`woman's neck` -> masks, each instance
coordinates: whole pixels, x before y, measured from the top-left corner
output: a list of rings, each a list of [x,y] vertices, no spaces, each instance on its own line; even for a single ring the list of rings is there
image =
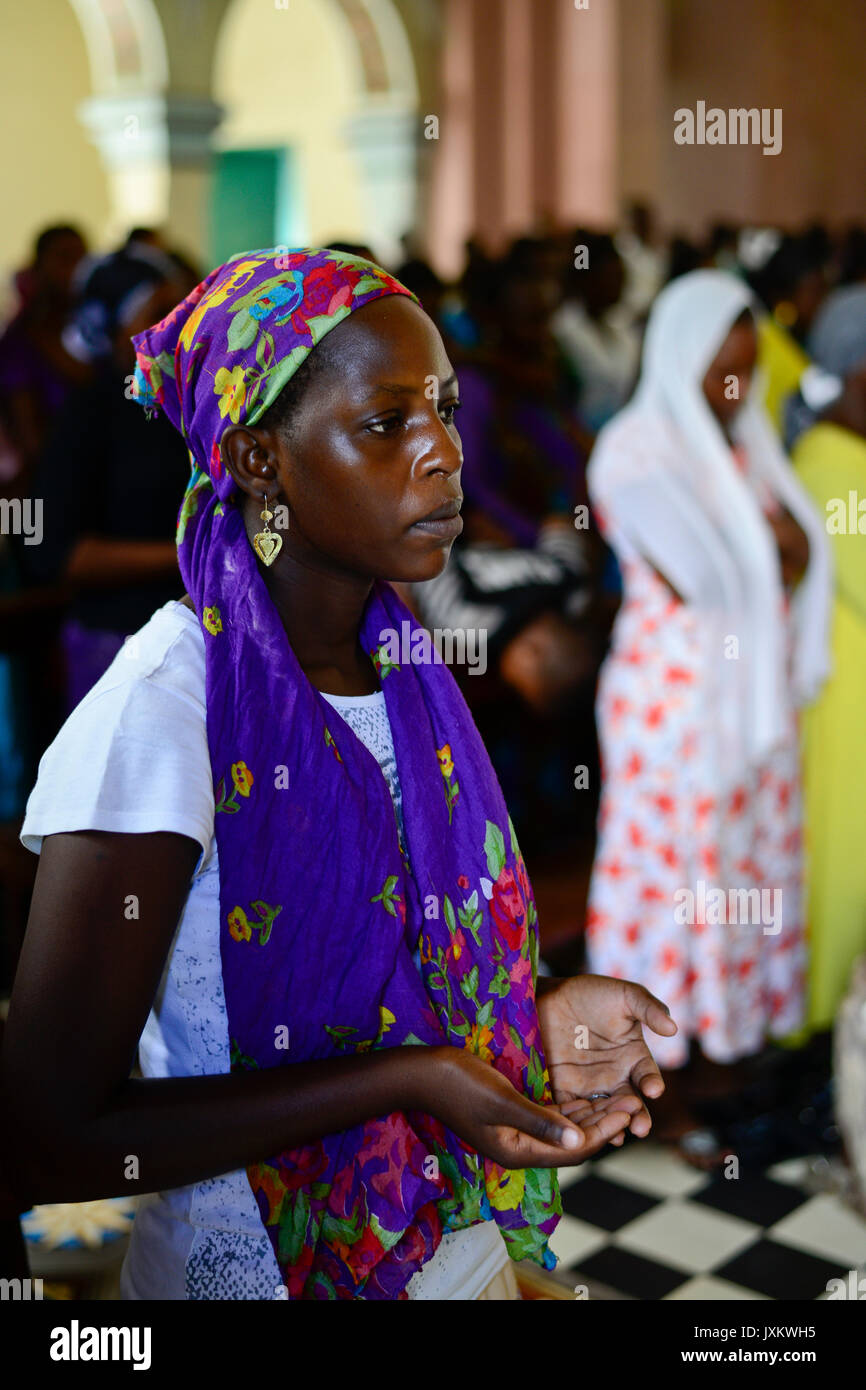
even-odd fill
[[[360,646],[359,633],[363,613],[372,588],[372,580],[330,568],[324,559],[291,527],[282,533],[283,547],[272,568],[261,570],[267,588],[287,635],[291,647],[302,669],[316,688],[332,694],[353,695],[374,693],[379,687],[373,662]],[[262,530],[260,500],[248,497],[243,510],[245,527],[251,544],[254,535]]]
[[[317,584],[314,600],[301,584],[275,583],[276,576],[266,575],[265,582],[282,622],[292,649],[303,671],[314,687],[324,693],[345,696],[374,694],[381,688],[372,660],[360,647],[359,630],[363,607],[342,602],[333,597],[331,603],[323,602],[323,585]],[[179,601],[194,613],[196,607],[188,593]]]
[[[346,576],[337,576],[306,567],[292,555],[282,555],[282,563],[265,573],[265,582],[298,661],[311,683],[328,694],[351,695],[371,694],[380,688],[371,657],[360,648],[359,633],[364,609],[372,588],[372,582]]]

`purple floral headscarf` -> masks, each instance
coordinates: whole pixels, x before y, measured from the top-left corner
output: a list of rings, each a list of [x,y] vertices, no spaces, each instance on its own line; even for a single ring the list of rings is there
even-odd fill
[[[193,468],[176,531],[180,569],[205,633],[207,732],[214,780],[220,887],[220,944],[232,1070],[262,1068],[395,1046],[451,1045],[476,1052],[537,1103],[551,1100],[535,1002],[537,923],[531,888],[498,782],[465,702],[444,663],[393,665],[380,650],[381,632],[415,620],[387,583],[374,583],[362,617],[360,640],[380,675],[403,791],[406,858],[401,850],[389,790],[375,759],[305,677],[291,648],[244,527],[235,484],[218,457],[221,435],[230,422],[254,424],[323,335],[359,307],[379,297],[410,292],[372,263],[333,251],[275,249],[242,254],[214,271],[162,322],[136,337],[138,399],[149,411],[160,406],[188,441]],[[555,1169],[506,1170],[480,1155],[433,1116],[410,1112],[386,1115],[250,1165],[246,1170],[290,1298],[405,1299],[408,1281],[434,1253],[444,1231],[496,1220],[512,1258],[556,1264],[547,1242],[561,1211]],[[422,975],[412,958],[420,944]]]

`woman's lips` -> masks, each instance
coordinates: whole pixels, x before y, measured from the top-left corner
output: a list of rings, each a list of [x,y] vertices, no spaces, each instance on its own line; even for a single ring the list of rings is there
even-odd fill
[[[464,523],[462,518],[458,513],[451,517],[444,517],[433,519],[426,519],[415,523],[410,529],[422,531],[445,538],[455,538],[462,532]]]
[[[463,520],[459,513],[463,497],[450,499],[445,503],[414,524],[410,529],[421,530],[440,537],[453,539],[463,531]]]

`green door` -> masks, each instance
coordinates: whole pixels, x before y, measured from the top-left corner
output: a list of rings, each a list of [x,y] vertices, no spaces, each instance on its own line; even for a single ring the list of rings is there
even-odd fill
[[[211,265],[220,264],[239,252],[282,244],[298,244],[297,211],[291,151],[285,148],[218,151],[215,156],[210,227]]]

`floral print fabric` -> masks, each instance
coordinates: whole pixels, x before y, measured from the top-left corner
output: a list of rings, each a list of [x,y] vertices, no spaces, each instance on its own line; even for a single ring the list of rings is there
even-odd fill
[[[598,845],[590,886],[587,926],[588,969],[595,973],[638,981],[668,1004],[680,1031],[671,1039],[653,1036],[651,1050],[662,1067],[679,1067],[688,1060],[689,1038],[696,1038],[709,1059],[724,1064],[759,1051],[766,1034],[784,1037],[802,1024],[807,961],[801,878],[801,808],[798,739],[793,715],[786,737],[760,767],[743,772],[734,788],[720,795],[715,774],[720,755],[707,673],[711,668],[702,638],[701,616],[677,600],[645,561],[632,556],[624,566],[626,600],[615,625],[613,646],[600,676],[597,705],[602,774]],[[725,921],[677,921],[678,891],[689,888],[698,904],[701,881],[709,889],[766,890],[759,922]],[[780,909],[779,930],[770,919],[775,904]]]

